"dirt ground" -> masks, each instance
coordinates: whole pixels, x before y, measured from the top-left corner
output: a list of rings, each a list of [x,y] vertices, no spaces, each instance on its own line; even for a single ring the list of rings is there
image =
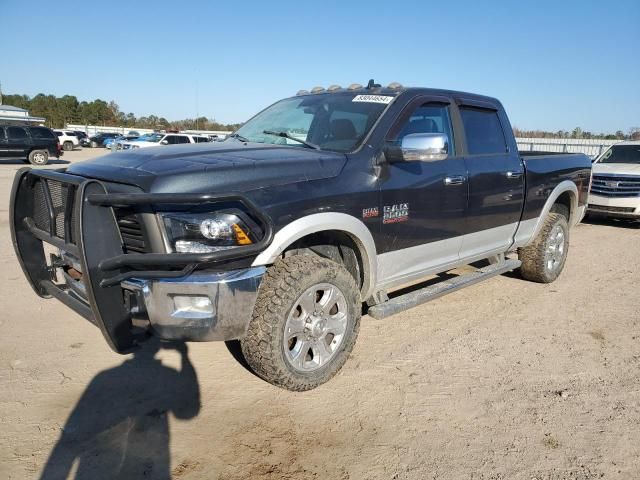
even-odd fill
[[[583,224],[573,230],[568,261],[560,279],[551,285],[530,284],[514,275],[501,276],[382,321],[364,317],[356,348],[342,372],[326,385],[306,393],[289,393],[259,380],[238,363],[222,342],[164,346],[152,343],[134,355],[120,356],[110,351],[97,329],[56,301],[39,299],[29,288],[14,257],[8,226],[9,191],[14,172],[22,165],[6,162],[0,164],[0,478],[162,478],[170,475],[182,479],[558,479],[640,478],[640,227],[609,221]],[[102,153],[102,149],[67,153],[64,159],[74,161]]]

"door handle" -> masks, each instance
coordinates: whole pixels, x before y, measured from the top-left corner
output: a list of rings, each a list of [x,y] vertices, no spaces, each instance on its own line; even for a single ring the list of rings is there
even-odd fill
[[[522,177],[522,172],[518,171],[507,171],[505,174],[507,178],[512,179],[518,179]]]
[[[460,175],[455,175],[453,176],[449,176],[445,177],[444,182],[446,186],[459,185],[463,184],[464,183],[466,179],[464,176]]]

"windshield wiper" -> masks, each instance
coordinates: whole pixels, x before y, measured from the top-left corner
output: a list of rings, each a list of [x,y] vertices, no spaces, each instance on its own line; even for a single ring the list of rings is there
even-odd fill
[[[289,139],[300,143],[308,147],[313,149],[320,150],[320,148],[318,145],[314,144],[293,136],[287,132],[282,131],[280,132],[268,130],[264,130],[263,133],[265,134],[277,136]]]
[[[242,136],[237,133],[233,133],[227,136],[230,138],[235,138],[242,142],[248,143],[249,141],[248,139]]]

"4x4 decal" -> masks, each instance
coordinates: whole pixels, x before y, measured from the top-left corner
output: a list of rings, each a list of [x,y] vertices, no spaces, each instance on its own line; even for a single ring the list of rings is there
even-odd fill
[[[383,207],[383,224],[397,223],[407,221],[409,217],[409,203],[401,203]]]

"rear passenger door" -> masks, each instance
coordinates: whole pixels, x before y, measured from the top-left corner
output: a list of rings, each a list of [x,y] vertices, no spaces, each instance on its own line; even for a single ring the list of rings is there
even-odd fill
[[[28,135],[25,128],[16,126],[5,127],[7,139],[7,156],[14,158],[27,158],[31,145],[30,137]]]
[[[460,105],[460,114],[465,134],[466,153],[465,162],[468,174],[469,201],[466,222],[466,230],[461,249],[461,258],[466,258],[489,252],[504,251],[510,246],[521,216],[524,197],[524,168],[516,148],[510,146],[505,129],[511,128],[503,112],[496,107],[477,103],[464,104]]]

